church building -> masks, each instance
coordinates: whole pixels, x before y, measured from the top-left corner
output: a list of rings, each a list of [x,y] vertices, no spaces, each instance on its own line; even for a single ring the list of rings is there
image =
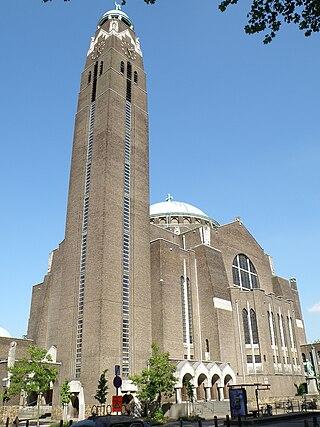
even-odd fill
[[[191,381],[197,402],[220,402],[228,399],[228,384],[270,384],[270,390],[265,392],[265,398],[295,396],[297,385],[305,381],[300,345],[305,344],[305,334],[296,280],[279,277],[274,272],[271,257],[267,255],[239,218],[228,224],[222,224],[191,204],[175,201],[169,194],[166,200],[149,206],[148,122],[146,81],[140,44],[131,19],[117,6],[102,16],[90,45],[81,79],[75,125],[66,220],[65,238],[50,256],[48,270],[43,282],[33,287],[27,339],[48,350],[59,367],[59,378],[54,386],[53,405],[59,405],[59,388],[66,378],[78,403],[79,418],[84,418],[90,412],[100,375],[107,368],[110,388],[115,366],[119,364],[122,381],[121,394],[135,394],[136,389],[128,377],[139,372],[146,366],[154,340],[162,351],[168,351],[176,368],[175,403],[182,406],[186,399],[185,380]]]

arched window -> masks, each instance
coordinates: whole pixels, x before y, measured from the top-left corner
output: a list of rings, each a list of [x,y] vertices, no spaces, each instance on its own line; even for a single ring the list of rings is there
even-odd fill
[[[138,76],[137,71],[134,71],[134,83],[137,84],[138,82]]]
[[[103,61],[101,61],[100,66],[100,75],[102,75],[103,71]]]
[[[241,287],[239,288],[248,290],[259,287],[258,277],[255,268],[252,263],[246,255],[242,254],[239,254],[234,258],[232,267],[233,277],[233,285]]]
[[[302,358],[303,362],[306,362],[306,358],[305,353],[302,353]]]
[[[251,342],[249,324],[248,313],[246,309],[243,309],[242,312],[243,321],[243,325],[245,340],[245,344],[250,344]]]
[[[252,309],[250,309],[250,320],[251,324],[252,336],[253,344],[257,344],[259,343],[258,330],[256,315],[255,311]]]
[[[121,61],[120,68],[121,73],[124,74],[125,68],[124,63],[125,62]]]
[[[91,81],[91,71],[89,71],[88,76],[88,85]]]

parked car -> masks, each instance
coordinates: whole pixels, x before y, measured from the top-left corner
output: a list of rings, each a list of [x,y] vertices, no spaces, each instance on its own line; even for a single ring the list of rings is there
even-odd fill
[[[72,424],[72,427],[151,427],[141,419],[128,416],[119,415],[109,415],[107,416],[91,416],[84,420]]]

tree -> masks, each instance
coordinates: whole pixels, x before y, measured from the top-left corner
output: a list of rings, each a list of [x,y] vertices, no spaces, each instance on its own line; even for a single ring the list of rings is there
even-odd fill
[[[51,383],[55,381],[57,377],[57,369],[49,365],[52,359],[45,349],[39,348],[31,344],[28,350],[29,354],[29,358],[22,358],[16,362],[9,370],[10,374],[10,383],[6,390],[7,398],[20,395],[23,390],[28,394],[35,393],[37,394],[37,424],[39,427],[40,405],[42,396],[50,387]]]
[[[70,390],[69,382],[66,378],[65,380],[61,387],[60,392],[60,402],[63,408],[63,421],[66,421],[67,417],[67,405],[68,405],[70,401],[71,395],[72,394]]]
[[[263,41],[265,44],[270,43],[280,29],[282,23],[292,23],[297,25],[300,30],[304,31],[306,37],[312,34],[320,31],[320,4],[319,0],[252,0],[251,8],[247,15],[248,23],[244,28],[246,34],[254,34],[263,31],[267,31]],[[223,13],[230,4],[237,4],[239,0],[222,0],[218,7]],[[157,0],[143,0],[148,4],[154,4]],[[120,4],[125,5],[126,0],[122,0]],[[47,2],[52,0],[41,0]]]
[[[193,402],[194,400],[194,387],[192,383],[191,384],[191,379],[193,379],[193,377],[190,379],[184,379],[183,384],[185,388],[186,386],[186,393],[188,397],[190,402]]]
[[[175,368],[169,361],[169,352],[161,353],[156,343],[152,343],[151,350],[152,348],[152,354],[147,363],[147,367],[142,370],[141,374],[135,375],[129,378],[138,386],[138,397],[149,405],[154,403],[153,414],[161,408],[162,399],[164,394],[168,396],[172,395],[174,390],[174,386],[177,380],[175,376],[174,377]]]
[[[108,382],[106,378],[106,374],[108,370],[107,369],[103,371],[98,382],[98,387],[96,393],[94,397],[100,404],[105,404],[106,402],[106,397],[108,393]]]
[[[246,34],[252,34],[267,30],[263,42],[266,44],[272,41],[276,34],[279,30],[283,22],[288,24],[292,23],[297,25],[300,30],[304,31],[305,36],[309,36],[313,33],[320,31],[320,4],[319,0],[253,0],[250,10],[247,15],[248,19],[248,24],[244,27]],[[219,6],[220,11],[224,12],[230,4],[237,4],[239,0],[222,0]]]

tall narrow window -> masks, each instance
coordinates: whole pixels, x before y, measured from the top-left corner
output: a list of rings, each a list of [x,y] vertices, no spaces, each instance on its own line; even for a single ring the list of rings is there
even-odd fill
[[[207,339],[205,340],[206,352],[209,353],[209,340]]]
[[[257,344],[259,343],[258,330],[256,315],[255,311],[252,309],[250,309],[250,319],[252,332],[252,336],[253,344]]]
[[[91,81],[91,74],[92,76],[91,71],[89,71],[88,76],[88,85]]]
[[[137,71],[134,71],[134,83],[137,84],[138,82],[138,76]]]
[[[275,345],[277,346],[278,340],[278,336],[276,326],[275,320],[273,312],[271,312],[272,326],[273,326],[274,338]]]
[[[290,316],[287,316],[287,324],[289,332],[291,347],[291,348],[295,348],[295,339],[293,334],[292,321]]]
[[[277,316],[278,322],[280,333],[281,347],[285,348],[285,342],[283,326],[282,319],[282,315],[281,317],[278,313]]]
[[[124,74],[125,68],[124,63],[125,62],[121,61],[120,68],[121,73]]]
[[[101,61],[100,66],[100,75],[102,75],[103,71],[103,61]]]
[[[193,322],[192,305],[191,284],[189,278],[185,280],[183,276],[180,277],[181,291],[182,312],[183,330],[183,340],[184,344],[193,344]]]
[[[192,303],[192,299],[191,286],[189,278],[187,278],[187,291],[188,309],[188,313],[189,333],[189,340],[190,344],[193,344],[193,316]]]
[[[245,344],[250,344],[251,342],[249,324],[248,313],[246,309],[244,309],[242,310],[243,324],[245,340]]]
[[[183,333],[183,341],[186,345],[187,341],[187,334],[186,315],[186,311],[185,292],[185,288],[184,277],[182,276],[180,277],[181,293],[181,297],[182,315]]]
[[[287,332],[286,326],[283,315],[281,315],[281,320],[283,331],[284,337],[284,341],[285,347],[289,348],[288,347],[288,343]]]
[[[268,321],[269,332],[271,345],[273,346],[275,345],[274,334],[273,328],[272,319],[271,315],[269,311],[267,311]]]

